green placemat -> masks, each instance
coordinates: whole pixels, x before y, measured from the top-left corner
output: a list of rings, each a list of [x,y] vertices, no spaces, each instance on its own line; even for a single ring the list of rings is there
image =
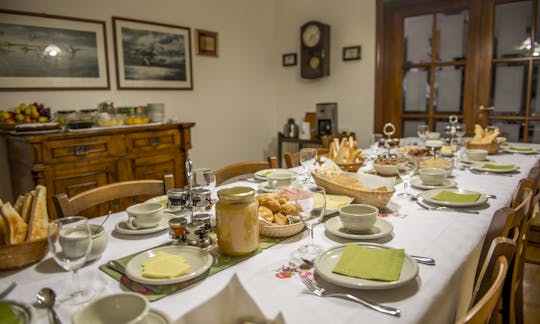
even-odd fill
[[[480,197],[480,193],[466,194],[457,193],[445,190],[443,190],[431,198],[435,200],[447,202],[462,203],[477,202]]]
[[[346,244],[345,248],[333,271],[333,272],[353,277],[365,279],[385,281],[395,281],[399,279],[404,260],[404,249],[383,249],[363,247],[353,244]]]

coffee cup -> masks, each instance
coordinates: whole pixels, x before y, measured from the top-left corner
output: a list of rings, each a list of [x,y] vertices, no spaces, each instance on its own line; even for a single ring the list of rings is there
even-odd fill
[[[276,189],[277,188],[285,187],[291,184],[293,179],[293,175],[292,173],[285,170],[276,170],[267,176],[268,187]]]
[[[135,230],[140,229],[151,228],[155,227],[160,223],[162,216],[163,205],[160,203],[141,203],[128,207],[126,210],[128,214],[128,219],[126,222],[127,227]]]
[[[487,154],[488,156],[488,152],[487,150],[479,149],[470,149],[466,151],[466,154],[469,160],[474,161],[482,161],[486,160]]]
[[[150,311],[150,306],[148,300],[142,294],[131,292],[123,292],[97,298],[91,301],[79,309],[74,315],[72,320],[74,324],[94,323],[97,324],[114,324],[118,323],[139,324],[151,322],[148,318],[148,314]]]
[[[423,168],[418,171],[421,180],[423,184],[428,185],[439,185],[443,183],[447,172],[446,170],[439,168]]]
[[[365,231],[370,229],[375,223],[379,212],[378,208],[370,205],[360,204],[350,204],[339,209],[339,216],[344,227],[349,230],[354,231]]]

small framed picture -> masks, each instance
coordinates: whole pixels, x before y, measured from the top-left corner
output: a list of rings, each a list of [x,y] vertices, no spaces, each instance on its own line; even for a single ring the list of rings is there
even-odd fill
[[[343,61],[360,60],[361,58],[361,46],[351,46],[349,47],[344,47],[342,57]]]
[[[295,53],[288,53],[282,55],[282,65],[285,66],[293,66],[297,65],[297,54]]]
[[[196,29],[197,50],[197,54],[200,55],[211,56],[218,57],[218,34],[219,33],[205,30]]]

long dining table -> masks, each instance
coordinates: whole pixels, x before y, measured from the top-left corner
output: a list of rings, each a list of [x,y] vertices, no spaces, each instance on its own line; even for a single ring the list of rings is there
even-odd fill
[[[167,314],[173,322],[221,291],[235,273],[255,303],[269,319],[281,312],[286,323],[452,323],[467,310],[481,246],[493,215],[496,210],[509,204],[520,179],[524,178],[538,160],[537,154],[516,154],[502,153],[488,157],[498,162],[519,165],[519,170],[512,177],[493,174],[473,174],[467,169],[454,168],[452,175],[459,188],[469,189],[496,196],[474,214],[443,211],[427,211],[411,199],[398,196],[403,190],[403,184],[396,185],[396,191],[387,207],[393,211],[384,218],[393,225],[393,231],[389,236],[369,241],[405,250],[408,254],[430,257],[436,260],[436,266],[419,264],[419,273],[415,279],[403,286],[385,290],[362,290],[345,288],[326,283],[328,287],[400,309],[401,317],[385,315],[353,302],[337,298],[322,298],[312,295],[294,273],[291,277],[278,275],[279,270],[293,262],[298,262],[294,252],[307,238],[305,230],[243,261],[172,294],[151,303],[151,307]],[[96,292],[97,297],[119,292],[126,288],[98,268],[110,259],[117,259],[171,241],[166,231],[142,235],[128,235],[117,233],[114,229],[116,224],[127,217],[124,212],[111,215],[105,226],[108,237],[108,245],[101,258],[85,265],[79,272],[83,285],[90,285]],[[60,268],[50,254],[37,263],[19,270],[0,272],[2,283],[17,282],[17,287],[9,294],[8,299],[31,304],[35,301],[36,292],[43,287],[62,288],[72,284],[71,273]],[[324,249],[353,241],[328,233],[323,223],[314,227],[315,242]],[[82,306],[59,303],[55,307],[64,323],[71,322],[73,314]],[[257,183],[244,179],[219,187],[243,186],[258,187]],[[46,309],[36,307],[38,318],[37,323],[47,323]],[[102,223],[103,217],[91,218],[91,223]],[[412,187],[409,192],[417,193],[422,191]],[[528,145],[539,149],[540,145]]]

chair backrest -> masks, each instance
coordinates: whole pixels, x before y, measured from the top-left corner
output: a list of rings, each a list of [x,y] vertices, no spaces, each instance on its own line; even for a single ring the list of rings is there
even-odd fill
[[[118,199],[130,197],[145,196],[156,196],[166,194],[168,189],[174,188],[174,176],[171,174],[165,174],[162,180],[138,180],[119,182],[106,185],[91,189],[80,193],[70,198],[64,193],[53,196],[53,201],[57,210],[59,217],[63,217],[77,215],[84,215],[82,212],[88,208]],[[94,217],[102,215],[85,215],[88,217]]]
[[[341,143],[341,140],[344,138],[348,138],[352,136],[353,139],[356,140],[356,137],[354,132],[350,132],[352,133],[343,134],[325,135],[321,136],[321,140],[323,148],[327,148],[328,149],[330,145],[334,140],[334,139],[338,139]]]
[[[288,152],[284,153],[284,157],[285,163],[287,168],[290,168],[295,167],[300,165],[300,157],[299,155],[300,151],[295,151],[297,152]],[[330,151],[326,148],[316,148],[317,154],[318,155],[322,154],[326,154]]]
[[[268,157],[268,161],[264,162],[263,161],[249,162],[241,162],[229,165],[216,170],[215,172],[216,178],[216,185],[219,185],[230,179],[243,175],[252,174],[258,171],[271,168],[278,168],[278,161],[276,157]]]

